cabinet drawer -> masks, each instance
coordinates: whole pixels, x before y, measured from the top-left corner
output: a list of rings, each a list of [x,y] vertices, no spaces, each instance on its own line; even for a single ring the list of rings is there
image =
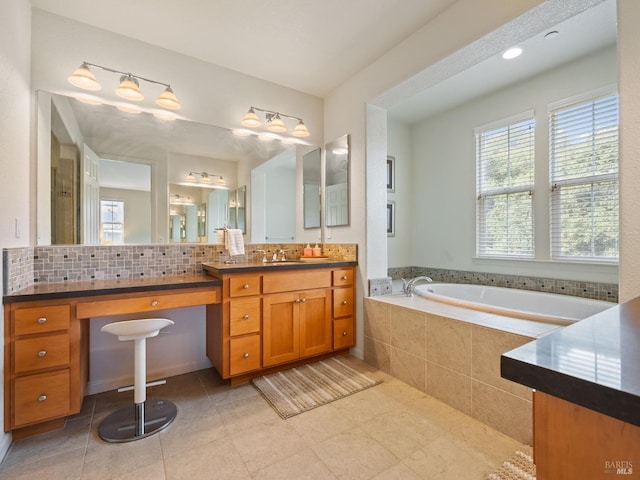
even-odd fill
[[[251,335],[230,340],[230,375],[235,375],[259,369],[261,365],[260,358],[261,358],[260,343],[260,335]]]
[[[335,289],[333,292],[333,317],[342,317],[346,316],[353,315],[354,310],[353,288],[342,288],[340,289]]]
[[[233,336],[259,332],[261,324],[261,307],[260,298],[249,298],[247,299],[234,300],[230,302],[230,335]]]
[[[354,330],[354,321],[352,317],[334,320],[333,327],[333,347],[335,350],[355,345]]]
[[[230,288],[229,297],[235,297],[257,295],[261,293],[261,275],[255,275],[253,276],[231,277],[229,281]]]
[[[307,269],[309,270],[297,271],[281,272],[265,275],[263,281],[263,294],[305,290],[309,289],[328,288],[331,284],[331,272],[328,270],[319,270]]]
[[[133,298],[104,300],[88,302],[82,302],[77,304],[77,318],[87,318],[131,313],[144,312],[216,303],[217,301],[217,290],[213,289],[209,291],[204,291],[184,293],[176,293],[168,295],[147,295]]]
[[[70,305],[56,305],[54,306],[33,307],[25,308],[16,308],[14,316],[15,321],[14,326],[14,331],[17,336],[68,329],[70,325]]]
[[[353,277],[354,273],[354,269],[345,269],[341,270],[335,270],[332,272],[333,278],[333,286],[348,286],[353,285],[354,281]]]
[[[68,415],[70,408],[70,378],[69,369],[59,371],[22,377],[15,379],[14,408],[14,427],[62,416]]]
[[[63,334],[42,336],[41,337],[15,340],[15,357],[14,369],[15,373],[21,373],[39,369],[60,366],[65,366],[69,364],[70,347],[69,342],[69,335],[66,333]]]

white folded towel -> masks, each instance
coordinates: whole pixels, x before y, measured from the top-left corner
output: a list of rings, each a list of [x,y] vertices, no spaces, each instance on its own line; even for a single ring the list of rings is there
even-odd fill
[[[230,256],[240,255],[245,255],[244,242],[242,232],[240,229],[225,229],[225,247],[229,252]]]

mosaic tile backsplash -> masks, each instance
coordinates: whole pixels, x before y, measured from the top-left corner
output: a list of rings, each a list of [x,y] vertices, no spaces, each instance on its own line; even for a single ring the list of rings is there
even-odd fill
[[[223,245],[205,244],[170,244],[166,245],[81,246],[55,246],[12,248],[3,250],[4,295],[14,293],[26,287],[36,284],[71,281],[81,281],[141,277],[154,277],[166,275],[197,274],[202,271],[202,263],[228,261],[230,257]],[[266,251],[269,259],[277,251],[284,249],[288,258],[292,260],[299,259],[303,252],[305,244],[246,244],[245,255],[233,257],[239,263],[259,261],[263,258],[260,250]],[[357,244],[326,244],[322,246],[322,254],[334,260],[357,261]]]
[[[554,279],[525,276],[442,269],[426,267],[402,267],[400,268],[389,268],[388,275],[393,279],[404,278],[408,279],[423,275],[429,276],[434,282],[463,283],[514,288],[575,296],[613,302],[618,302],[618,284]],[[370,280],[370,289],[372,284],[374,280]]]

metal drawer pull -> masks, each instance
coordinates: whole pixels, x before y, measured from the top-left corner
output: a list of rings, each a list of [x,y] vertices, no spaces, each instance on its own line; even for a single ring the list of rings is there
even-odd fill
[[[348,303],[347,300],[343,300],[342,304],[345,305]]]
[[[38,357],[40,357],[41,358],[46,356],[47,352],[46,350],[43,350],[38,352]]]
[[[244,353],[243,358],[245,358],[245,359],[249,357],[249,353]]]
[[[249,314],[244,314],[243,317],[244,320],[248,320],[249,318]]]
[[[301,300],[298,298],[296,300],[295,298],[295,303],[300,303]]]
[[[151,306],[154,307],[158,306],[158,302],[157,300],[153,300],[151,303]]]
[[[243,289],[248,289],[250,288],[249,284],[244,284],[243,287]]]
[[[38,397],[38,402],[43,402],[47,400],[47,395],[45,394],[43,394]]]
[[[39,319],[37,320],[39,324],[43,324],[46,323],[47,319],[46,317],[39,317],[41,318],[37,318]]]
[[[349,278],[347,276],[343,276],[342,279],[342,280],[346,280]]]
[[[306,302],[306,298],[303,297],[301,300],[302,303],[305,303]]]
[[[343,337],[348,335],[347,332],[348,331],[343,331],[342,334]]]

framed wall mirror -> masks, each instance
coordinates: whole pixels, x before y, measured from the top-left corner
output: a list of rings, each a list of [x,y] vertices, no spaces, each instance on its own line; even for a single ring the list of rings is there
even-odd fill
[[[345,135],[325,146],[325,159],[326,163],[325,172],[325,190],[324,194],[325,202],[325,225],[328,227],[344,226],[349,225],[350,217],[350,140],[350,135]]]
[[[321,224],[321,149],[317,148],[303,156],[303,216],[305,229],[320,228]]]

